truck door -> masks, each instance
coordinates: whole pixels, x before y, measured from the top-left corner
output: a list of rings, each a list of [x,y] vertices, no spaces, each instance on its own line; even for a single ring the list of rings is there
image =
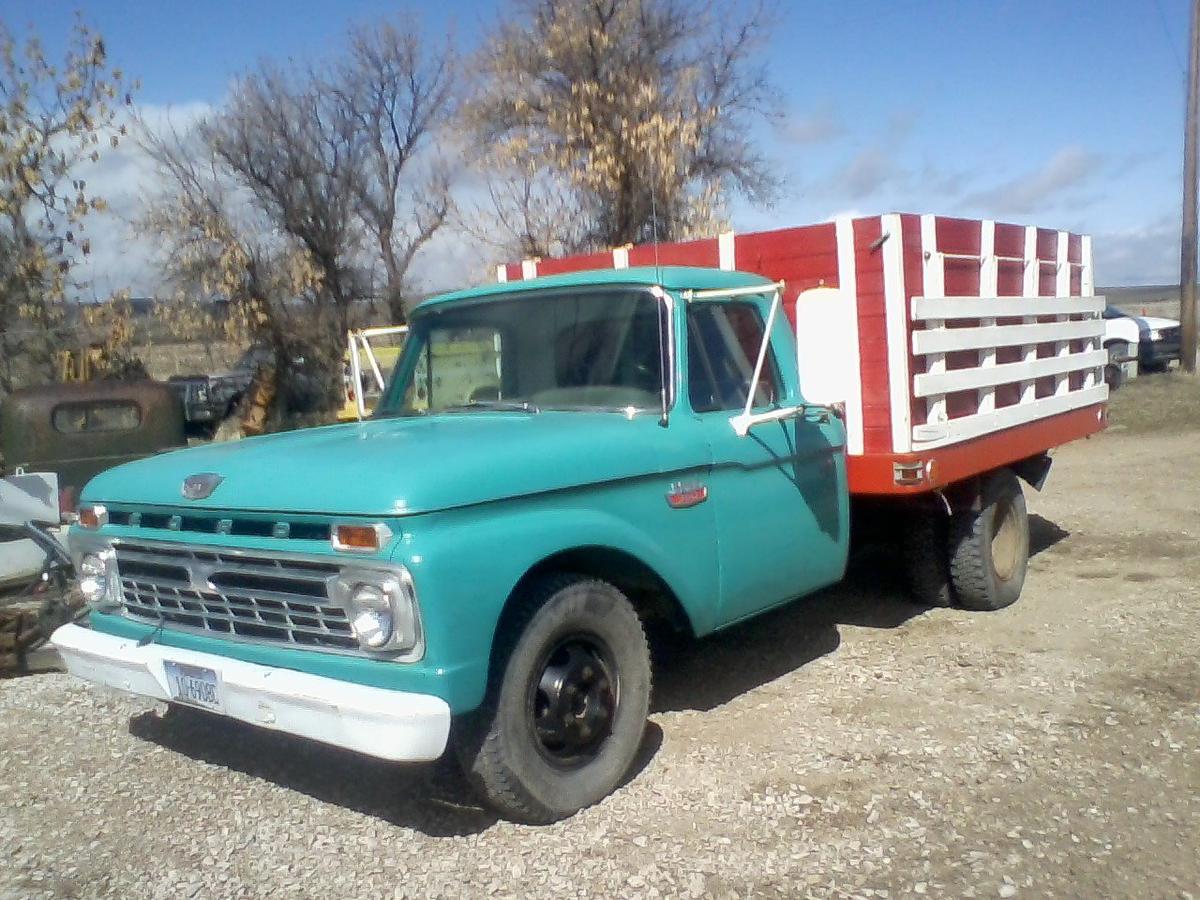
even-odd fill
[[[838,580],[843,576],[848,542],[848,519],[843,429],[839,420],[811,414],[757,425],[744,437],[737,436],[729,420],[744,408],[763,334],[766,304],[758,298],[692,300],[687,306],[687,390],[690,406],[709,445],[712,462],[707,488],[716,523],[722,625],[740,619]],[[775,351],[794,347],[783,316],[779,316],[761,379],[755,387],[755,411],[801,402],[794,367],[784,370]]]

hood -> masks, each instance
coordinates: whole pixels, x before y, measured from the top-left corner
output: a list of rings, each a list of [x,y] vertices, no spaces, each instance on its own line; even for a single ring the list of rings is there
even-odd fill
[[[461,414],[379,420],[324,427],[181,450],[123,465],[96,476],[83,491],[84,501],[205,509],[344,515],[391,516],[425,512],[655,473],[666,433],[651,414],[630,418],[612,413],[544,412],[537,414],[474,412]],[[184,500],[181,492],[184,479],[197,473],[214,473],[222,479],[207,499]]]
[[[1130,316],[1137,322],[1140,332],[1144,333],[1153,330],[1163,330],[1171,328],[1179,327],[1180,322],[1176,320],[1161,317],[1147,316]]]

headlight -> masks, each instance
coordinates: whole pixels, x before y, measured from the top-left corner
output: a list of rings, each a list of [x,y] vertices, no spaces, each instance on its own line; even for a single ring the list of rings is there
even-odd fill
[[[386,645],[393,633],[393,622],[391,605],[387,596],[378,585],[364,583],[356,586],[350,600],[352,611],[351,627],[362,646],[376,649]]]
[[[344,570],[336,584],[336,595],[346,609],[352,631],[363,649],[409,651],[416,649],[420,643],[420,629],[415,596],[411,580],[406,569],[397,573]]]
[[[96,553],[85,553],[80,559],[77,571],[80,590],[87,604],[96,609],[110,608],[116,604],[111,598],[109,592],[111,570],[110,563],[112,555],[110,551],[101,551]]]

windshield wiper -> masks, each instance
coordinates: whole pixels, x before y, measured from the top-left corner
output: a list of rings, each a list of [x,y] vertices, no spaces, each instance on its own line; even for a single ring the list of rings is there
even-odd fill
[[[540,412],[538,407],[527,401],[473,400],[467,403],[448,406],[442,409],[441,412],[467,411],[474,410],[507,411],[525,412],[531,414],[536,414]]]

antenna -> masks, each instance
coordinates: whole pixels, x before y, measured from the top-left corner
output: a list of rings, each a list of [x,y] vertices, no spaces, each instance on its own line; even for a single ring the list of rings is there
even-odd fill
[[[659,240],[656,202],[657,174],[651,185],[651,197],[652,217],[651,221],[652,229],[652,239],[656,279],[661,282],[661,269],[659,261]]]

